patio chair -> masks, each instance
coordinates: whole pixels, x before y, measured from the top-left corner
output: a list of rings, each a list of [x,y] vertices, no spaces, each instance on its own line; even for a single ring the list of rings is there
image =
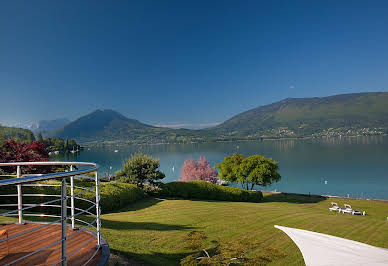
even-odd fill
[[[333,202],[331,202],[332,207],[328,209],[331,211],[335,211],[339,212],[341,209],[339,207],[337,203]]]

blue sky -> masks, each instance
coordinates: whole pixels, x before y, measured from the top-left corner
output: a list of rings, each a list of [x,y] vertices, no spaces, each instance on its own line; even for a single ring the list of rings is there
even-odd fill
[[[151,124],[205,124],[223,121],[240,112],[289,97],[309,97],[368,91],[388,91],[388,1],[166,1],[68,1],[3,1],[0,5],[0,123],[67,117],[73,119],[99,108],[108,108],[116,110],[127,116]]]

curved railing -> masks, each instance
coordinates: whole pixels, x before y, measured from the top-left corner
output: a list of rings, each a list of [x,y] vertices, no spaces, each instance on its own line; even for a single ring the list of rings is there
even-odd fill
[[[14,178],[0,180],[0,188],[7,186],[5,192],[11,191],[7,187],[17,186],[17,194],[0,194],[0,199],[6,197],[8,198],[17,197],[17,204],[13,203],[0,204],[0,209],[7,209],[0,216],[18,216],[18,224],[23,224],[24,217],[45,217],[51,220],[54,218],[59,218],[41,225],[32,229],[4,238],[0,238],[0,243],[13,239],[54,224],[61,224],[61,239],[31,252],[8,263],[5,265],[10,265],[18,262],[54,245],[61,244],[61,259],[53,265],[60,264],[65,265],[69,258],[77,253],[91,241],[96,238],[97,242],[96,252],[83,264],[85,265],[91,261],[98,253],[101,248],[100,223],[99,188],[98,165],[94,163],[80,162],[16,162],[12,163],[0,163],[0,169],[3,167],[16,167],[16,175],[6,175]],[[68,239],[78,234],[85,230],[93,236],[86,243],[82,243],[81,247],[68,255],[66,244]],[[22,175],[22,167],[30,167],[33,166],[45,167],[66,166],[69,170],[62,172],[44,174]],[[23,193],[23,187],[60,187],[60,195],[54,194]],[[93,185],[85,187],[76,185],[76,180],[80,178],[94,181]],[[23,203],[23,200],[28,198],[32,197],[42,199],[53,198],[55,199],[37,203]],[[92,192],[96,194],[94,200],[83,198],[82,195],[87,192]],[[89,207],[83,209],[76,205],[76,201],[82,201],[87,203]],[[41,181],[60,180],[60,183],[51,182],[39,183]],[[53,214],[53,208],[60,209],[60,215],[57,213]],[[70,183],[70,195],[67,195],[68,180]],[[84,217],[92,217],[93,222],[88,222]],[[75,231],[69,235],[67,232],[68,227]],[[37,206],[41,210],[46,210],[44,213],[36,212]],[[86,167],[85,169],[78,170],[77,167]],[[69,199],[71,206],[66,206]],[[93,177],[86,174],[93,173]],[[70,215],[68,215],[68,209],[70,209]],[[70,219],[71,225],[67,224]]]

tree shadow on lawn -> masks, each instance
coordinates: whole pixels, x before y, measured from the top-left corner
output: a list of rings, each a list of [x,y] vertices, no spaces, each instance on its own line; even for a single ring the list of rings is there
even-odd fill
[[[264,193],[264,197],[262,202],[284,202],[301,204],[308,203],[317,203],[325,200],[328,198],[318,195],[297,194],[295,193],[272,193],[268,194]]]
[[[163,201],[163,199],[160,199],[152,197],[148,197],[132,203],[118,210],[114,211],[106,212],[109,213],[119,213],[124,212],[135,211],[147,208],[157,204]]]
[[[155,252],[150,252],[149,254],[145,254],[129,252],[121,251],[122,250],[111,249],[112,254],[119,254],[124,256],[123,260],[116,264],[119,265],[143,266],[154,265],[180,265],[180,261],[187,256],[193,254],[193,252],[181,253],[174,253],[170,254]],[[144,262],[146,261],[150,261],[150,263]]]
[[[125,230],[144,230],[163,231],[182,230],[195,229],[195,227],[187,226],[183,225],[165,224],[158,223],[152,222],[135,222],[117,221],[102,219],[101,220],[104,229]]]
[[[209,199],[191,198],[169,197],[163,197],[163,199],[168,200],[185,200],[192,201],[221,203],[224,202],[241,202],[255,204],[265,203],[272,202],[284,202],[301,204],[308,203],[317,203],[326,200],[327,198],[322,196],[316,195],[310,195],[290,193],[263,193],[264,195],[263,200],[258,202],[240,201],[233,201],[215,200]]]

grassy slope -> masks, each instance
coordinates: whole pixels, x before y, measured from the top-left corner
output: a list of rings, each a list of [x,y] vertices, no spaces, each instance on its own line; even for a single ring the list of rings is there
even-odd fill
[[[205,248],[209,251],[213,247],[212,240],[233,245],[239,241],[258,242],[257,248],[247,253],[247,257],[267,256],[265,248],[270,247],[275,248],[283,256],[273,257],[269,265],[304,265],[303,258],[299,250],[290,238],[281,231],[272,227],[276,224],[309,230],[333,235],[362,242],[381,247],[388,248],[388,203],[376,201],[335,199],[321,199],[296,196],[271,195],[267,194],[263,203],[227,202],[215,201],[197,201],[174,199],[145,199],[129,206],[121,211],[102,215],[102,235],[108,242],[113,254],[119,253],[129,258],[130,263],[142,261],[151,265],[179,265],[180,260],[188,255],[193,251],[184,247],[187,243],[186,236],[193,231],[201,231],[208,237]],[[339,204],[348,203],[356,209],[367,210],[367,216],[353,216],[346,214],[331,213],[328,209],[332,200]],[[16,222],[16,218],[10,218],[0,217],[0,222]]]
[[[302,255],[292,240],[282,232],[274,228],[275,224],[321,232],[378,246],[388,248],[388,223],[385,218],[388,214],[388,203],[383,202],[359,200],[335,200],[338,204],[349,203],[356,209],[366,210],[368,214],[366,217],[332,213],[328,209],[331,199],[313,203],[304,203],[312,199],[290,196],[284,197],[280,195],[266,195],[264,203],[222,202],[210,201],[170,200],[149,199],[139,202],[119,212],[102,215],[103,235],[110,245],[112,252],[121,253],[129,257],[155,265],[171,265],[178,264],[181,258],[185,257],[191,251],[184,248],[185,238],[191,231],[202,231],[207,237],[207,248],[212,246],[211,240],[225,242],[245,239],[262,242],[256,249],[250,252],[247,256],[256,256],[262,253],[263,248],[268,246],[273,247],[285,255],[272,261],[271,265],[303,265]]]

